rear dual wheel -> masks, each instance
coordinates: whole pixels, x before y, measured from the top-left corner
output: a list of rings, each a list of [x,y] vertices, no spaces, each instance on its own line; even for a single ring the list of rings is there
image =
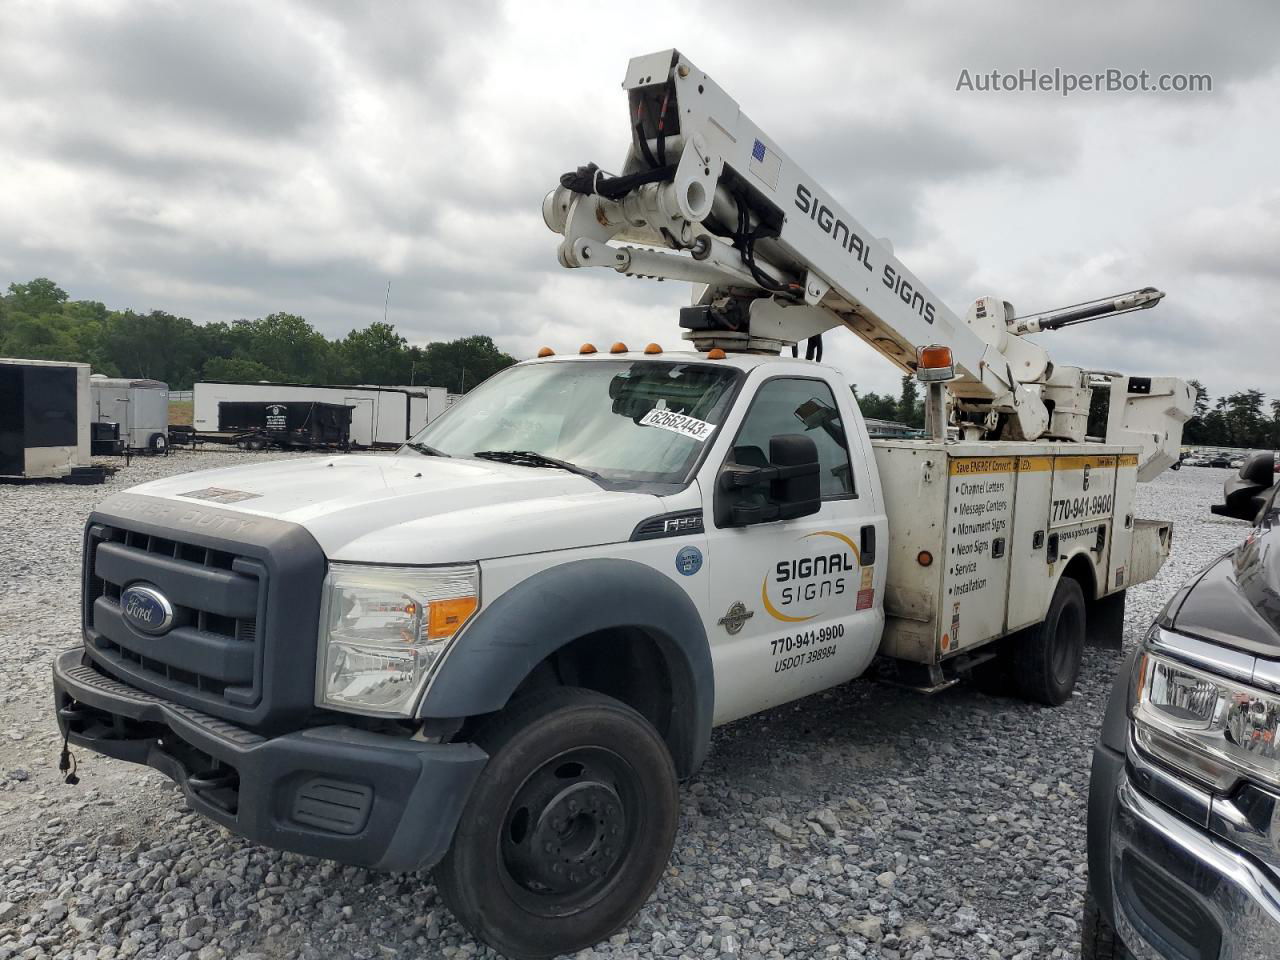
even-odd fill
[[[995,656],[971,669],[971,679],[980,690],[991,695],[1015,694],[1025,699],[1053,706],[1060,705],[1070,699],[1079,675],[1085,638],[1086,612],[1083,590],[1075,579],[1063,577],[1059,581],[1043,621],[996,642],[1000,647]]]
[[[1070,699],[1080,672],[1085,637],[1086,611],[1083,591],[1076,580],[1064,577],[1059,580],[1044,620],[1015,639],[1012,649],[1012,675],[1019,693],[1027,699],[1052,706],[1060,705]]]
[[[652,725],[633,709],[612,698],[576,688],[561,688],[517,701],[488,723],[474,738],[490,755],[459,822],[450,851],[436,868],[435,878],[444,901],[472,934],[510,957],[547,957],[576,951],[601,941],[629,921],[650,896],[669,860],[678,820],[677,778],[668,748]]]

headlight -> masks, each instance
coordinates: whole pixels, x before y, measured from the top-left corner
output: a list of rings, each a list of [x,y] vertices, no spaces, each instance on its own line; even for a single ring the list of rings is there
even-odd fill
[[[317,705],[366,714],[408,715],[448,645],[479,606],[479,571],[475,565],[426,568],[357,565],[333,563],[325,580],[321,614],[318,656]]]
[[[1242,776],[1280,787],[1280,698],[1233,680],[1226,679],[1151,652],[1142,653],[1134,686],[1135,739],[1144,750],[1219,791],[1226,791]]]

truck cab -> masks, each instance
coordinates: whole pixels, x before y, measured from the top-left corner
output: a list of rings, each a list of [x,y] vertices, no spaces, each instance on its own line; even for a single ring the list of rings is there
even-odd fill
[[[676,783],[702,763],[712,726],[856,677],[868,667],[882,638],[885,565],[876,561],[889,532],[874,456],[851,392],[838,371],[811,362],[744,355],[666,353],[583,351],[525,362],[491,379],[392,456],[333,456],[233,468],[154,481],[110,498],[94,511],[85,530],[83,645],[58,659],[54,673],[59,721],[70,744],[154,767],[177,781],[191,807],[246,837],[277,847],[389,870],[436,869],[443,894],[472,930],[511,955],[544,955],[595,942],[632,916],[666,865],[678,814]]]

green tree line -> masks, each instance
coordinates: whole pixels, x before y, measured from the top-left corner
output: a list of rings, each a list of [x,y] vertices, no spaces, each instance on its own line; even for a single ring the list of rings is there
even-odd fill
[[[903,423],[916,428],[923,428],[925,416],[924,409],[924,400],[914,375],[902,375],[900,383],[900,394],[896,398],[889,393],[879,394],[873,392],[859,393],[856,384],[852,385],[853,392],[864,417],[874,419]]]
[[[1261,449],[1280,449],[1280,399],[1273,399],[1268,403],[1262,391],[1251,389],[1232,393],[1211,403],[1208,392],[1200,382],[1194,379],[1188,381],[1195,395],[1194,415],[1184,426],[1183,443],[1189,445],[1222,446]]]
[[[340,339],[329,339],[296,314],[280,312],[255,319],[201,323],[163,311],[112,310],[97,301],[73,301],[53,280],[38,278],[26,283],[12,283],[0,300],[0,356],[90,363],[95,373],[162,380],[173,389],[189,389],[196,380],[212,380],[440,386],[462,393],[516,360],[497,348],[489,336],[477,335],[423,346],[409,345],[390,323],[375,322]]]

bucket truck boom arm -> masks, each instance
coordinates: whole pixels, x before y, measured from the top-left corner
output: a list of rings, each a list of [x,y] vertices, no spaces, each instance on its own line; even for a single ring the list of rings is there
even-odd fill
[[[669,50],[631,60],[623,85],[629,100],[631,143],[619,176],[608,175],[591,164],[565,176],[542,204],[545,222],[564,237],[557,254],[563,267],[605,266],[630,276],[682,280],[703,286],[680,315],[686,338],[699,346],[769,353],[843,325],[907,373],[915,370],[917,349],[934,343],[951,347],[957,378],[948,384],[953,420],[967,435],[1031,440],[1043,437],[1083,441],[1091,390],[1089,376],[1078,368],[1055,367],[1044,348],[1020,335],[1155,305],[1164,294],[1151,288],[1077,306],[1071,316],[1050,322],[1064,310],[1036,316],[1019,328],[1011,304],[991,296],[978,299],[963,318],[955,314],[880,241],[785,154],[712,79],[678,52]]]

